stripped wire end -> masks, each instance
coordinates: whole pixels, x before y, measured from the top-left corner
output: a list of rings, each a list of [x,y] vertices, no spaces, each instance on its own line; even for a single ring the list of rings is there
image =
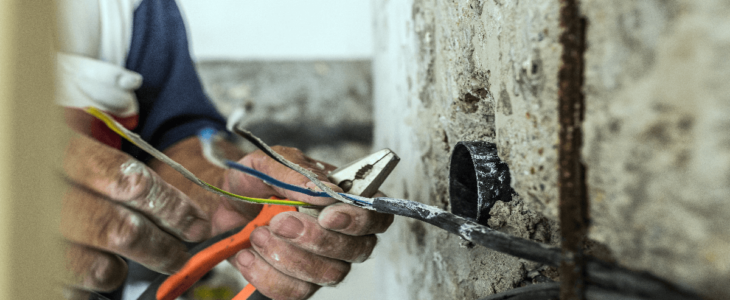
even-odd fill
[[[198,138],[200,139],[200,143],[203,149],[203,156],[211,163],[224,169],[228,168],[226,165],[226,161],[221,150],[214,146],[216,142],[218,142],[224,139],[221,133],[212,128],[205,128],[198,132]]]
[[[373,204],[373,199],[371,198],[364,197],[351,194],[341,193],[339,193],[340,195],[349,199],[353,201],[354,204],[361,207],[372,208]]]
[[[228,118],[227,120],[226,129],[230,132],[234,132],[234,128],[236,128],[238,124],[239,123],[240,123],[245,115],[245,109],[241,107],[237,107],[231,114]]]

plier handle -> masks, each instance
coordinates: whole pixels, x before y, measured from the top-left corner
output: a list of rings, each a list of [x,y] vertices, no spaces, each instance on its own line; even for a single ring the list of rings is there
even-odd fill
[[[189,251],[192,256],[182,269],[170,276],[160,275],[137,300],[173,300],[180,296],[215,266],[239,251],[250,247],[250,233],[259,226],[267,226],[272,218],[281,212],[296,211],[296,207],[266,204],[256,218],[243,227],[236,228],[216,236],[196,246]],[[331,181],[343,188],[345,192],[359,196],[370,197],[376,193],[379,187],[397,164],[399,160],[398,156],[389,149],[383,149],[334,171],[327,176]],[[269,299],[260,293],[249,283],[233,300],[250,300]]]

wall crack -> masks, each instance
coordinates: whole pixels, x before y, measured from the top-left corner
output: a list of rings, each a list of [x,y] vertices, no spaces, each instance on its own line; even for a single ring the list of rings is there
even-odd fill
[[[586,170],[581,158],[581,149],[583,142],[582,124],[585,110],[585,97],[583,93],[584,75],[584,60],[587,20],[580,15],[579,0],[561,0],[560,25],[563,30],[559,40],[563,48],[558,78],[559,147],[558,151],[559,171],[558,181],[559,195],[559,214],[563,257],[560,268],[561,285],[560,298],[564,300],[585,299],[585,257],[583,250],[589,226],[587,190],[585,176]]]

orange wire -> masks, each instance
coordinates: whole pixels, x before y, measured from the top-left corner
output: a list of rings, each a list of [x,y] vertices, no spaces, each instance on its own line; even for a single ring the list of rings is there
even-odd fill
[[[233,298],[230,300],[247,300],[256,290],[256,288],[251,284],[247,284],[241,292],[240,292]]]
[[[291,211],[296,211],[295,207],[275,205],[270,205],[266,204],[262,209],[258,216],[237,233],[210,246],[194,255],[183,267],[180,271],[168,277],[159,287],[156,296],[157,300],[173,300],[181,295],[210,270],[219,263],[243,249],[250,247],[250,234],[256,227],[268,225],[271,219],[276,215],[282,212]]]

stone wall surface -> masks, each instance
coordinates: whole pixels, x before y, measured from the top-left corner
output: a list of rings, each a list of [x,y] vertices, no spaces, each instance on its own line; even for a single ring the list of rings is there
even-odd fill
[[[580,2],[588,23],[585,80],[585,111],[583,159],[586,165],[592,224],[590,237],[605,245],[622,265],[650,272],[723,300],[730,297],[730,206],[727,202],[730,190],[730,30],[730,4],[725,0],[648,1],[588,0]],[[459,140],[480,140],[498,143],[499,155],[510,167],[513,187],[520,196],[511,202],[497,204],[489,224],[496,229],[549,244],[559,245],[556,221],[558,213],[557,173],[558,118],[557,75],[561,62],[559,1],[455,0],[374,0],[376,45],[374,62],[374,148],[391,147],[403,160],[382,188],[392,196],[403,197],[448,209],[448,155]],[[478,247],[470,247],[454,236],[428,225],[398,217],[391,230],[383,235],[375,257],[380,275],[377,293],[384,299],[475,299],[546,278],[556,279],[554,270]]]
[[[561,48],[557,43],[559,32],[557,18],[558,8],[553,1],[437,1],[433,0],[387,1],[375,1],[376,55],[374,60],[375,148],[389,147],[400,154],[402,161],[382,189],[394,195],[448,209],[448,170],[450,153],[457,142],[467,140],[498,142],[501,156],[511,167],[515,191],[524,196],[507,203],[499,202],[493,210],[492,228],[553,245],[559,243],[556,223],[542,214],[557,217],[556,161],[557,155],[557,68]],[[467,246],[460,238],[419,222],[398,218],[390,231],[384,234],[376,257],[382,274],[380,286],[383,299],[474,299],[554,276],[554,270],[480,247]]]
[[[584,156],[587,166],[592,221],[591,237],[608,245],[621,264],[645,270],[714,295],[719,299],[730,298],[730,168],[730,17],[730,1],[617,1],[591,0],[583,2],[583,10],[589,20],[586,77],[586,111]]]

